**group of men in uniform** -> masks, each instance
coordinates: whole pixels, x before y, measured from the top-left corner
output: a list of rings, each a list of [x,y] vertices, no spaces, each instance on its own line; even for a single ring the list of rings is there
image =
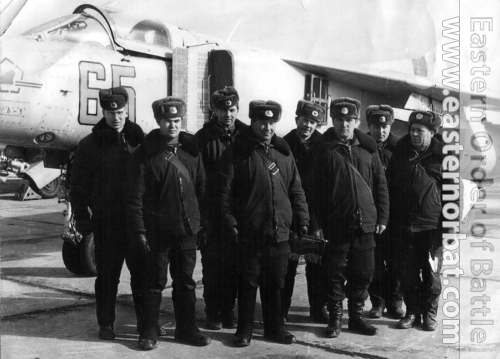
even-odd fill
[[[299,255],[292,252],[290,242],[307,235],[325,239],[328,243],[322,256],[306,254],[306,274],[311,320],[326,324],[325,337],[338,337],[342,331],[343,299],[348,298],[349,330],[366,335],[375,335],[379,330],[363,318],[364,305],[369,293],[372,304],[369,317],[380,318],[386,308],[388,316],[399,319],[397,328],[406,329],[422,323],[424,330],[437,330],[435,319],[440,292],[441,246],[441,221],[442,145],[438,131],[442,119],[432,112],[414,110],[409,119],[409,134],[400,139],[390,133],[394,110],[388,105],[367,106],[366,113],[370,134],[359,132],[361,102],[345,97],[331,101],[330,110],[333,126],[322,134],[315,129],[326,120],[325,108],[313,102],[299,99],[296,110],[296,128],[281,139],[274,132],[282,114],[282,106],[274,101],[251,100],[249,107],[249,126],[239,120],[239,94],[232,86],[215,91],[211,100],[215,116],[194,135],[180,131],[187,110],[184,100],[169,97],[152,102],[153,113],[159,127],[145,136],[139,126],[127,119],[128,91],[119,87],[99,91],[104,117],[80,143],[74,158],[70,196],[77,231],[94,234],[97,275],[95,287],[99,338],[106,340],[114,339],[115,303],[120,274],[124,260],[129,268],[141,350],[157,348],[158,337],[166,334],[158,322],[163,290],[170,270],[175,319],[175,340],[195,346],[206,346],[212,340],[197,327],[195,319],[195,282],[193,278],[197,248],[202,256],[206,329],[237,328],[232,342],[239,347],[251,345],[257,290],[260,289],[265,340],[291,345],[297,338],[284,328],[290,307]],[[401,309],[404,297],[406,313]]]

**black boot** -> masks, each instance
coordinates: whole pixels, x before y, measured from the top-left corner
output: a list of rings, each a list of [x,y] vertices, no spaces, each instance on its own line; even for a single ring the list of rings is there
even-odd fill
[[[212,330],[218,330],[222,329],[223,326],[218,314],[208,314],[207,312],[206,317],[206,325],[207,329]]]
[[[342,324],[343,309],[342,305],[342,301],[335,302],[331,311],[329,317],[328,325],[325,331],[325,336],[328,338],[335,338],[339,336],[341,332]]]
[[[133,295],[133,299],[135,312],[136,316],[136,328],[138,333],[142,332],[141,331],[142,317],[142,305],[143,307],[142,295]]]
[[[245,347],[249,345],[251,341],[253,332],[254,316],[257,288],[248,288],[241,286],[238,293],[238,320],[237,329],[233,341],[234,345],[238,347]]]
[[[237,327],[237,320],[234,314],[234,311],[232,310],[225,313],[221,313],[221,317],[220,315],[222,327],[228,329],[233,329]]]
[[[154,293],[156,294],[147,295],[143,296],[139,303],[140,307],[137,309],[139,317],[137,328],[139,332],[139,339],[152,339],[156,340],[160,333],[160,329],[158,323],[159,315],[159,311],[161,303],[162,297],[161,293]]]
[[[310,317],[314,322],[324,324],[329,323],[329,319],[330,319],[327,309],[325,305],[321,305],[315,304],[315,305],[310,307]]]
[[[428,331],[436,331],[438,327],[438,324],[435,319],[435,315],[432,313],[426,313],[428,314],[424,314],[423,326],[423,330]]]
[[[363,312],[364,302],[354,302],[349,299],[348,304],[349,315],[348,326],[349,330],[360,334],[372,336],[378,334],[378,329],[372,325],[366,322],[363,317]]]
[[[399,329],[408,329],[421,324],[421,316],[420,314],[416,315],[414,314],[408,313],[397,323],[396,327]]]
[[[393,319],[401,319],[405,316],[405,312],[402,308],[402,300],[392,301],[391,303],[387,308],[387,316]]]
[[[158,344],[157,340],[151,339],[139,339],[139,346],[141,350],[148,351],[157,348]]]
[[[114,340],[115,338],[115,334],[114,330],[113,325],[108,325],[110,326],[100,326],[99,329],[98,335],[99,339],[104,340]]]
[[[187,300],[179,300],[179,303],[174,302],[174,309],[176,321],[176,326],[174,339],[179,342],[182,343],[195,346],[205,346],[211,343],[211,338],[201,332],[196,325],[195,316],[195,302]]]
[[[284,328],[284,323],[282,319],[281,304],[281,290],[261,290],[261,295],[264,326],[264,338],[267,340],[282,344],[291,344],[297,341],[296,340],[295,336],[288,332]]]
[[[372,307],[369,312],[369,317],[372,318],[381,318],[383,315],[385,308],[385,301],[380,297],[378,297],[374,294],[370,293],[370,297],[372,305]]]
[[[140,349],[146,351],[155,349],[158,345],[157,340],[159,333],[158,316],[159,318],[159,310],[162,298],[161,293],[152,295],[146,295],[138,300],[134,296],[134,305],[138,304],[136,307],[136,314],[138,317],[137,328],[139,332],[139,342],[138,342]]]

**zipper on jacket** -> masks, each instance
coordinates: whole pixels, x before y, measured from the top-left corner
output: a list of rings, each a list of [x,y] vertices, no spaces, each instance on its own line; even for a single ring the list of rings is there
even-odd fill
[[[357,189],[356,180],[355,176],[353,176],[352,170],[348,167],[351,179],[351,180],[353,184],[353,188],[356,206],[356,210],[355,212],[358,216],[360,229],[363,223],[362,218],[359,208],[360,208],[359,203],[358,193]],[[347,145],[349,157],[349,159],[352,165],[355,166],[355,163],[353,159],[351,147],[350,145]]]
[[[184,193],[182,177],[181,177],[179,173],[178,177],[179,175],[180,194],[181,209],[182,213],[182,218],[183,218],[185,223],[183,223],[184,225],[188,224],[191,231],[192,232],[191,224],[190,223],[189,219],[186,214],[185,208],[184,197]]]
[[[415,217],[414,208],[412,205],[411,209],[410,214],[409,231],[413,232],[412,228],[414,227],[414,223]],[[430,152],[424,153],[421,157],[417,152],[417,158],[415,159],[421,166],[425,168],[421,161],[423,159],[430,156],[432,152],[428,151]],[[413,184],[413,188],[415,188],[417,184],[417,179],[416,174],[418,166],[419,167],[416,163],[413,167],[413,176],[412,180]]]
[[[270,168],[272,165],[268,168],[268,172],[270,177],[272,194],[272,201],[273,223],[273,229],[275,238],[273,239],[277,240],[278,238],[278,228],[276,214],[276,198],[274,182],[273,176],[277,173],[272,171],[276,166],[274,162],[270,156],[268,155],[269,153],[269,149],[268,149],[265,154],[271,161],[275,166],[272,168]]]

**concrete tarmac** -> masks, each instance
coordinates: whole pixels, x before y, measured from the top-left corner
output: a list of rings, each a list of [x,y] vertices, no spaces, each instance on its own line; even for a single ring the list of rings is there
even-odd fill
[[[196,315],[198,326],[213,339],[208,347],[198,348],[176,343],[173,339],[175,324],[172,305],[170,281],[163,295],[160,323],[168,328],[168,335],[161,338],[157,349],[149,352],[141,352],[136,344],[138,339],[130,288],[130,276],[125,266],[122,272],[118,297],[115,341],[102,341],[97,338],[94,295],[94,278],[73,275],[64,266],[61,255],[64,205],[56,203],[58,199],[18,201],[13,194],[19,185],[19,180],[9,177],[5,183],[0,183],[1,329],[1,359],[20,358],[76,358],[80,359],[107,358],[270,358],[395,358],[500,359],[500,270],[499,244],[500,234],[500,191],[488,192],[486,213],[477,215],[476,222],[483,224],[487,231],[485,236],[477,239],[469,236],[461,242],[453,258],[460,257],[457,265],[443,267],[452,270],[455,266],[464,271],[460,278],[443,278],[443,291],[438,318],[439,328],[434,332],[424,332],[421,327],[405,330],[395,329],[397,321],[385,317],[380,319],[366,319],[379,328],[379,334],[371,337],[354,334],[347,329],[347,302],[344,302],[344,326],[340,338],[324,339],[324,325],[309,322],[308,305],[304,265],[299,265],[291,311],[286,328],[297,336],[297,343],[288,346],[264,341],[259,304],[256,309],[256,327],[251,345],[245,349],[232,347],[233,330],[210,331],[205,328],[202,276],[199,256],[194,276],[197,282],[197,296]],[[452,331],[443,328],[443,320],[456,319],[459,324],[459,333],[454,340]],[[484,242],[493,244],[493,251],[488,247],[477,247]],[[483,334],[483,342],[476,344],[478,334]],[[368,299],[365,308],[366,317],[371,305]],[[485,261],[489,260],[492,267],[490,274]]]

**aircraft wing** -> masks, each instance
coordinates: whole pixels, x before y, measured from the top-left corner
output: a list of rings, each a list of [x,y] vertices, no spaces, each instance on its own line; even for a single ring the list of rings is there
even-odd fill
[[[288,59],[282,59],[287,63],[299,69],[320,75],[338,82],[364,90],[388,96],[392,98],[400,98],[403,94],[407,98],[412,93],[417,93],[441,102],[446,96],[442,93],[445,88],[449,90],[451,95],[458,96],[459,92],[448,88],[439,83],[435,82],[430,78],[387,70],[372,69],[367,67],[343,65],[335,66],[324,64],[314,64]],[[476,100],[474,106],[478,108],[495,111],[500,111],[500,94],[489,91],[482,105],[478,105]],[[473,93],[465,91],[460,91],[460,96],[468,99]]]

